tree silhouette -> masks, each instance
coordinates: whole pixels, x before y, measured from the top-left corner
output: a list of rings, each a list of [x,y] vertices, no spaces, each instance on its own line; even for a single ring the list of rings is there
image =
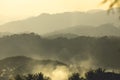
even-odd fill
[[[120,80],[120,74],[112,72],[106,72],[105,69],[99,68],[95,70],[91,70],[85,74],[86,78],[86,80]]]
[[[86,79],[89,80],[104,80],[104,74],[105,76],[104,72],[105,74],[105,69],[99,68],[95,70],[90,70],[90,71],[86,73]]]
[[[50,78],[45,76],[41,73],[37,73],[39,74],[29,74],[25,76],[18,75],[14,77],[16,78],[13,79],[18,80],[52,80]]]
[[[69,77],[68,80],[82,80],[82,78],[81,78],[79,73],[73,73],[72,76]]]
[[[107,72],[105,69],[99,68],[95,70],[91,70],[89,71],[85,74],[85,78],[81,77],[79,73],[73,73],[69,78],[68,76],[68,80],[120,80],[120,73],[111,72]],[[44,76],[44,74],[40,73],[36,74],[30,74],[23,76],[24,75],[19,75],[15,76],[15,78],[11,80],[52,80],[48,77]],[[8,80],[6,79],[0,78],[0,80]]]
[[[120,7],[120,0],[103,0],[102,4],[103,3],[107,3],[110,2],[109,8],[111,9],[112,8],[115,6]]]
[[[103,0],[102,4],[110,3],[109,6],[108,12],[110,12],[112,10],[113,12],[113,9],[111,8],[117,7],[117,9],[119,12],[120,14],[120,0]],[[120,19],[120,15],[118,18]]]
[[[22,78],[24,77],[20,75],[16,75],[15,78],[15,80],[25,80]]]

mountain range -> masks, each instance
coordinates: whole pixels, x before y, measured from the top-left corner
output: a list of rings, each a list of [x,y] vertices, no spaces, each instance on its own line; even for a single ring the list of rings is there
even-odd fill
[[[56,38],[60,37],[73,38],[80,36],[88,36],[95,37],[110,36],[115,36],[119,37],[120,35],[120,27],[118,27],[112,24],[104,24],[96,27],[94,26],[90,26],[80,25],[76,26],[64,29],[55,31],[44,35],[44,37],[49,38]]]
[[[38,34],[45,34],[59,30],[61,30],[72,27],[74,28],[76,26],[81,25],[91,25],[88,27],[95,26],[99,26],[103,24],[107,24],[111,23],[116,25],[119,26],[119,21],[117,12],[116,14],[107,14],[107,11],[101,10],[96,10],[96,11],[80,12],[69,12],[53,14],[44,13],[40,15],[35,17],[31,17],[23,20],[14,21],[6,23],[7,24],[0,25],[0,32],[18,33],[29,32],[34,32]],[[78,26],[80,27],[82,26]]]

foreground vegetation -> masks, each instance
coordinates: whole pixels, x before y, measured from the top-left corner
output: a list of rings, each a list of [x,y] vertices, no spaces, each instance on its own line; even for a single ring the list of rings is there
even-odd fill
[[[85,77],[80,76],[80,74],[78,73],[74,73],[68,77],[68,80],[120,80],[120,73],[111,72],[107,72],[105,69],[99,68],[95,70],[91,70],[85,73]],[[51,80],[51,78],[49,77],[44,76],[44,74],[42,73],[37,73],[39,74],[35,74],[21,75],[17,75],[12,79],[8,79],[11,80]],[[0,78],[0,80],[4,80],[6,79]]]

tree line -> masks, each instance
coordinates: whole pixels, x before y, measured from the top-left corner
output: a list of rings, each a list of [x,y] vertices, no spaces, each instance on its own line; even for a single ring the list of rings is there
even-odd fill
[[[89,71],[85,73],[85,77],[83,77],[78,73],[73,73],[73,74],[69,76],[67,80],[120,80],[120,73],[111,72],[107,72],[105,69],[99,68],[98,69],[92,70]],[[37,73],[39,74],[33,74],[23,75],[25,76],[21,75],[17,75],[12,79],[8,79],[11,80],[53,80],[51,78],[46,76],[42,73]]]

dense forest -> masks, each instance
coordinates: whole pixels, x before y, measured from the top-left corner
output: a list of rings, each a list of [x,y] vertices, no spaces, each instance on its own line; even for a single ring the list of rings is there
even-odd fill
[[[51,59],[59,60],[67,63],[76,62],[92,59],[96,65],[101,67],[110,68],[119,69],[120,66],[118,61],[120,60],[119,55],[120,57],[120,37],[106,37],[108,36],[100,37],[91,37],[79,36],[75,38],[70,39],[64,38],[66,37],[61,37],[53,39],[49,39],[40,37],[40,36],[33,33],[29,34],[17,34],[0,38],[0,54],[1,52],[0,57],[1,59],[8,56],[18,56],[20,55],[33,57]]]

